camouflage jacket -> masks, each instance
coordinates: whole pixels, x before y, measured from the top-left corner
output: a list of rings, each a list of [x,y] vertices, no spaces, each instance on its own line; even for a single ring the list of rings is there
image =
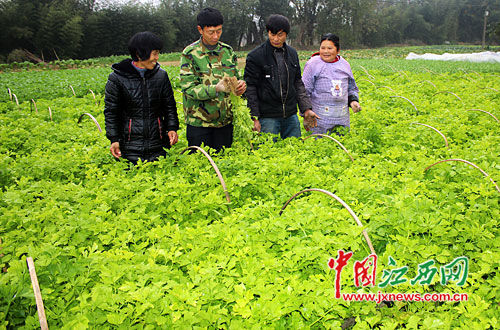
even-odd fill
[[[201,39],[186,47],[182,53],[181,59],[180,82],[181,89],[183,93],[183,105],[186,124],[201,127],[222,127],[231,123],[233,118],[232,107],[229,93],[216,93],[215,85],[225,76],[234,76],[238,79],[240,79],[237,67],[237,57],[230,46],[219,41],[214,50],[207,49],[203,44]]]

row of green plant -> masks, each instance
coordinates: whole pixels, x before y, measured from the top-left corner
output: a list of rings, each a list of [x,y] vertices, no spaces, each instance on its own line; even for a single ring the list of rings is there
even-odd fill
[[[341,49],[341,54],[349,60],[356,59],[400,59],[404,58],[411,52],[422,54],[428,52],[435,54],[452,53],[474,53],[484,51],[480,46],[470,45],[434,45],[432,46],[425,46],[385,47],[369,49]],[[83,60],[62,60],[52,61],[48,63],[16,62],[8,64],[0,64],[0,72],[20,71],[29,70],[47,70],[75,68],[94,68],[97,66],[107,67],[114,63],[118,62],[125,58],[129,57],[127,54],[120,56],[113,56],[87,59]],[[158,61],[165,62],[180,61],[180,52],[172,52],[170,53],[161,53]],[[299,51],[299,58],[302,60],[307,60],[313,52],[317,52],[317,49],[303,50]],[[246,57],[248,51],[237,51],[238,57],[242,58]],[[490,51],[500,51],[500,46],[492,46],[487,49]]]
[[[498,328],[497,303],[500,299],[499,193],[491,181],[474,168],[460,162],[443,163],[423,171],[438,160],[463,159],[474,163],[498,183],[500,179],[500,123],[479,108],[499,118],[500,78],[487,70],[454,70],[456,64],[433,64],[431,73],[426,61],[411,62],[415,69],[403,70],[404,61],[379,61],[352,63],[361,94],[362,111],[351,116],[351,130],[344,136],[333,136],[344,145],[354,160],[329,139],[286,139],[273,143],[269,136],[251,135],[249,115],[244,102],[236,109],[237,132],[234,147],[212,157],[222,173],[232,202],[228,203],[210,162],[200,153],[180,155],[187,146],[184,124],[180,130],[180,141],[160,161],[131,167],[125,162],[114,162],[108,151],[109,142],[88,117],[77,123],[82,113],[91,113],[103,127],[102,90],[97,89],[97,103],[87,91],[93,84],[75,90],[78,97],[47,93],[37,101],[37,113],[27,97],[18,104],[3,97],[0,103],[0,237],[2,241],[0,253],[0,326],[33,328],[38,326],[35,303],[25,262],[27,255],[34,258],[50,328],[176,328],[199,327],[230,328],[270,327],[279,328],[338,328],[355,323],[354,328]],[[358,227],[345,209],[326,195],[313,193],[300,195],[279,215],[280,208],[294,193],[307,188],[326,189],[343,199],[364,223],[378,255],[377,284],[386,270],[408,265],[408,280],[416,277],[419,264],[432,259],[438,268],[463,255],[470,259],[466,285],[440,284],[438,276],[428,285],[406,283],[384,288],[354,286],[352,259],[342,274],[342,292],[431,292],[468,293],[469,302],[400,302],[387,306],[366,302],[348,302],[335,298],[334,273],[326,264],[341,249],[354,252],[353,260],[362,260],[370,253]],[[447,139],[448,148],[440,134],[415,122],[435,126]],[[53,73],[52,79],[58,82],[63,70]],[[397,261],[397,267],[389,265],[389,255]],[[98,67],[92,76],[99,77],[102,71]],[[7,83],[20,84],[15,78]]]

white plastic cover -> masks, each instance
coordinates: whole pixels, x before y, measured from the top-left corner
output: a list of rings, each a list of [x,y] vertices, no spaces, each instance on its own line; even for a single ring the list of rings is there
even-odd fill
[[[406,58],[408,60],[412,60],[416,59],[427,60],[453,61],[458,61],[481,62],[487,62],[500,63],[500,52],[484,51],[486,52],[473,53],[459,54],[455,54],[445,53],[441,55],[429,53],[427,53],[420,55],[410,52]]]

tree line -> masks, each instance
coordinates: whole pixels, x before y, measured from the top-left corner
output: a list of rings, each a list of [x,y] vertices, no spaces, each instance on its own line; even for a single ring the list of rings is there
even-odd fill
[[[135,32],[148,30],[156,33],[164,40],[164,52],[179,51],[199,37],[196,27],[196,15],[203,7],[213,7],[220,10],[225,18],[222,40],[237,49],[250,49],[266,39],[265,20],[270,14],[278,13],[289,17],[292,27],[288,40],[292,45],[300,49],[311,48],[319,43],[320,34],[332,32],[340,36],[342,47],[378,47],[393,44],[481,43],[484,33],[486,44],[498,44],[500,40],[500,0],[244,0],[163,0],[150,4],[141,4],[137,0],[119,5],[110,0],[0,0],[0,62],[11,61],[22,61],[27,57],[32,60],[81,59],[114,55],[127,53],[127,41]]]

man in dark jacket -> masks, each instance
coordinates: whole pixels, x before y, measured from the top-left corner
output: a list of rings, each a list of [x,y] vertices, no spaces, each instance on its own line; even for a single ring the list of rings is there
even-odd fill
[[[177,132],[179,125],[175,99],[168,75],[157,62],[160,51],[163,45],[161,40],[151,32],[139,32],[130,39],[128,46],[132,58],[113,64],[113,71],[109,76],[105,90],[105,118],[106,136],[111,142],[110,152],[116,159],[123,157],[135,164],[140,159],[144,161],[153,161],[166,154],[164,148],[168,148],[178,142]]]
[[[293,136],[301,137],[300,125],[297,115],[297,103],[301,112],[309,122],[315,115],[301,78],[300,64],[296,50],[286,44],[286,37],[290,30],[290,25],[288,19],[281,15],[270,15],[266,25],[269,39],[253,50],[247,55],[244,77],[247,84],[247,104],[250,109],[251,116],[254,122],[254,130],[281,135],[281,139]]]

